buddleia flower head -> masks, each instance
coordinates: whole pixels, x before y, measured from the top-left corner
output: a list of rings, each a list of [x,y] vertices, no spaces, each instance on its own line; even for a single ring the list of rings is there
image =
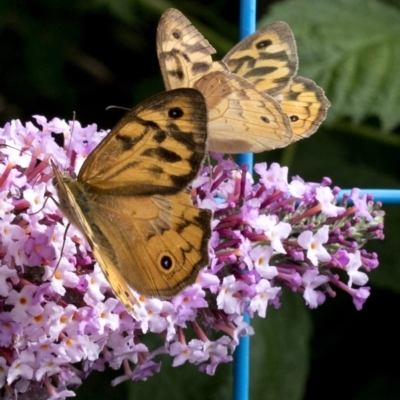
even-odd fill
[[[319,183],[306,182],[299,177],[288,179],[288,169],[277,164],[259,164],[255,166],[256,179],[250,175],[246,166],[239,167],[228,158],[213,153],[214,163],[203,167],[191,188],[193,204],[213,211],[212,236],[209,244],[210,264],[200,272],[196,282],[168,301],[136,295],[139,300],[134,315],[129,314],[115,296],[81,232],[72,226],[66,231],[67,221],[56,205],[50,159],[76,173],[86,158],[106,134],[94,125],[83,127],[76,121],[72,122],[35,116],[33,122],[11,121],[0,130],[0,394],[3,398],[63,398],[74,395],[73,390],[94,370],[103,370],[106,363],[112,368],[121,370],[121,376],[112,382],[146,379],[161,370],[160,355],[169,354],[173,366],[191,363],[199,366],[199,370],[212,375],[220,363],[230,362],[240,336],[252,334],[253,330],[243,319],[243,313],[266,317],[268,304],[279,309],[282,290],[296,291],[310,309],[319,307],[339,289],[348,293],[356,308],[360,309],[369,295],[368,272],[378,266],[377,255],[362,249],[368,240],[383,238],[383,212],[370,196],[360,197],[357,189],[338,202],[339,187],[330,188],[330,179],[325,178]],[[151,349],[141,340],[147,332],[160,335],[162,345]]]

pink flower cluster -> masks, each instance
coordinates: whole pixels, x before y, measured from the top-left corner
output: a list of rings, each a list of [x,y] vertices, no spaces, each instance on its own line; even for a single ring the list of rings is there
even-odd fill
[[[217,154],[213,155],[217,162],[215,167],[204,167],[192,186],[193,201],[200,207],[214,210],[213,233],[210,243],[210,266],[199,274],[198,282],[184,290],[170,301],[141,297],[134,317],[130,316],[110,290],[109,285],[94,259],[90,248],[77,229],[71,226],[64,238],[66,221],[50,196],[56,198],[49,161],[51,157],[60,167],[68,165],[71,172],[78,171],[84,160],[107,132],[98,132],[94,124],[83,129],[77,121],[70,123],[57,119],[49,121],[36,115],[36,124],[11,121],[0,132],[0,398],[30,398],[33,393],[39,398],[63,398],[74,395],[73,391],[92,370],[103,370],[106,364],[115,369],[123,368],[122,374],[113,384],[129,379],[144,379],[160,371],[161,365],[156,356],[169,353],[175,367],[187,362],[199,365],[200,370],[212,375],[220,362],[230,362],[239,336],[253,333],[252,328],[243,321],[243,313],[265,317],[268,303],[278,307],[283,286],[301,294],[309,307],[314,308],[322,304],[328,296],[333,297],[337,288],[350,294],[357,309],[361,308],[369,294],[367,273],[378,266],[377,255],[360,249],[369,239],[383,239],[383,210],[367,196],[360,198],[356,188],[338,204],[338,188],[331,189],[329,179],[324,179],[321,184],[304,182],[299,176],[287,181],[288,168],[273,164],[268,168],[265,163],[256,165],[255,170],[260,177],[257,184],[246,170]],[[147,332],[159,334],[163,341],[161,348],[149,349],[140,338]]]

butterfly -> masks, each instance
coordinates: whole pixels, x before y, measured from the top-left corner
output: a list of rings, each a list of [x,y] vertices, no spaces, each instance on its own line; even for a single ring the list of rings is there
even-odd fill
[[[257,152],[283,147],[290,143],[293,137],[288,116],[284,113],[279,103],[269,95],[256,89],[252,83],[237,74],[230,72],[226,64],[220,61],[213,62],[211,55],[216,51],[182,13],[175,9],[168,9],[161,17],[157,30],[157,54],[166,90],[182,87],[192,87],[198,89],[205,97],[209,113],[209,150],[226,153]]]
[[[298,64],[296,47],[293,34],[288,25],[282,22],[275,23],[254,33],[236,45],[221,61],[213,62],[211,57],[216,51],[178,10],[169,9],[161,17],[157,32],[157,51],[164,82],[167,89],[179,87],[195,87],[204,94],[209,110],[209,148],[214,151],[231,153],[248,152],[259,152],[284,147],[293,142],[314,133],[325,117],[329,103],[322,90],[312,81],[305,78],[295,76]]]
[[[59,199],[59,206],[65,215],[84,235],[90,245],[96,259],[116,296],[131,313],[137,300],[131,291],[130,286],[143,295],[164,298],[170,298],[195,281],[199,270],[208,264],[208,244],[211,234],[211,211],[194,207],[187,187],[197,175],[205,155],[207,140],[207,110],[203,96],[197,90],[185,88],[164,92],[145,101],[128,112],[85,160],[76,180],[62,174],[53,161],[54,181]]]

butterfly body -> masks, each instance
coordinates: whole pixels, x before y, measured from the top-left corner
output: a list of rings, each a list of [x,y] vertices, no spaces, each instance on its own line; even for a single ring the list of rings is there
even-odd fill
[[[211,212],[193,207],[190,196],[186,189],[197,174],[205,155],[207,138],[207,111],[203,97],[198,91],[191,89],[181,89],[163,93],[148,100],[129,112],[112,130],[84,162],[76,180],[61,174],[53,162],[55,181],[60,201],[60,207],[68,218],[86,237],[98,262],[116,295],[128,309],[132,310],[135,299],[129,288],[133,288],[143,295],[170,298],[195,280],[200,269],[208,264],[208,243],[211,233]]]

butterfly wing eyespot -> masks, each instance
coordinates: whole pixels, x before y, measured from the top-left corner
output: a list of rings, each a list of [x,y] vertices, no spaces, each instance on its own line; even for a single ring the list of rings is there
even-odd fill
[[[169,117],[173,119],[177,119],[182,117],[183,115],[184,114],[182,109],[178,107],[173,108],[169,109],[168,114]]]
[[[196,89],[178,89],[157,95],[131,110],[111,131],[85,161],[76,181],[61,174],[53,162],[54,177],[62,211],[81,231],[90,244],[94,255],[117,297],[133,315],[138,300],[130,289],[135,289],[143,295],[170,298],[195,280],[200,269],[208,264],[208,244],[211,234],[211,212],[194,207],[186,188],[196,176],[205,155],[207,140],[207,110],[204,98]]]
[[[162,254],[159,258],[158,264],[162,269],[163,270],[167,271],[171,269],[173,266],[173,260],[171,256],[167,254]]]

